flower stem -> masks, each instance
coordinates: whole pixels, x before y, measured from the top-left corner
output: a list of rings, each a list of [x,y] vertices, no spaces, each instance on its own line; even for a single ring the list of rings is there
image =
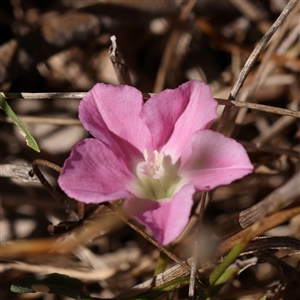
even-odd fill
[[[159,274],[164,272],[166,268],[168,261],[169,257],[165,254],[166,253],[160,252],[160,255],[157,261],[156,268],[154,272],[154,276],[158,275]],[[169,247],[166,248],[169,250]]]

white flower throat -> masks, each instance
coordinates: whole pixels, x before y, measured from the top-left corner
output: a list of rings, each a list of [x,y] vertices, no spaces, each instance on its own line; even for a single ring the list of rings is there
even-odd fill
[[[171,198],[179,189],[182,185],[180,184],[181,178],[178,174],[178,170],[179,168],[178,163],[173,164],[172,160],[170,155],[166,155],[162,152],[159,152],[156,150],[149,156],[148,152],[145,148],[144,153],[144,158],[145,160],[139,163],[136,168],[137,181],[135,183],[135,196],[148,199],[155,200],[167,198]]]

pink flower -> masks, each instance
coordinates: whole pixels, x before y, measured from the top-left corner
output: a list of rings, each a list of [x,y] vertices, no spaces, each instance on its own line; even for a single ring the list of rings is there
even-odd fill
[[[94,137],[85,139],[74,146],[70,156],[65,162],[58,183],[67,195],[85,203],[99,203],[119,199],[125,199],[124,208],[130,216],[146,226],[152,233],[159,243],[166,245],[178,237],[183,231],[189,219],[194,193],[209,190],[221,185],[225,185],[252,172],[253,168],[243,147],[234,140],[208,129],[215,119],[217,102],[212,98],[209,88],[204,82],[190,81],[173,90],[166,90],[152,97],[144,104],[141,92],[130,86],[113,86],[106,84],[96,84],[80,103],[79,110],[79,117],[83,125]]]

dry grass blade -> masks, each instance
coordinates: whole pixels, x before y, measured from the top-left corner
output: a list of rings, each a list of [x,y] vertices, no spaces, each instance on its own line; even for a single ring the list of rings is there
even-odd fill
[[[261,236],[253,239],[247,246],[243,254],[249,254],[254,252],[261,251],[269,249],[285,249],[300,250],[300,240],[298,239],[287,236]]]
[[[259,111],[271,113],[293,117],[300,118],[300,112],[298,111],[294,111],[286,109],[274,107],[269,106],[260,104],[252,103],[246,103],[246,102],[230,100],[216,99],[217,100],[219,104],[228,106],[229,107],[239,107],[253,109]]]
[[[82,126],[82,123],[77,119],[68,119],[58,118],[44,117],[24,116],[20,115],[18,116],[21,121],[25,123],[46,124],[48,124],[60,126]],[[0,116],[0,122],[14,123],[13,122],[9,117],[5,117]]]
[[[223,242],[219,245],[218,250],[216,254],[216,258],[222,257],[231,250],[233,246],[241,241],[245,234],[251,233],[252,237],[253,238],[276,226],[289,220],[296,215],[300,214],[300,206],[293,208],[281,211],[269,216],[262,219],[256,223],[232,236],[228,238]]]
[[[251,225],[256,222],[263,219],[266,216],[274,213],[284,208],[285,208],[299,198],[300,194],[299,183],[300,175],[300,171],[299,171],[291,177],[286,183],[274,191],[262,200],[253,206],[247,209],[240,212],[237,217],[226,221],[220,224],[215,227],[215,232],[220,236],[227,236],[232,234]]]

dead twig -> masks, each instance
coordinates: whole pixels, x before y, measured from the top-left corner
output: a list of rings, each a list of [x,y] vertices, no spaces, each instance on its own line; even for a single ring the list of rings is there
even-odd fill
[[[24,182],[32,182],[36,183],[40,181],[39,180],[33,173],[32,166],[27,164],[22,164],[24,165],[18,164],[1,164],[0,167],[0,177],[6,177],[21,180]]]
[[[245,102],[234,100],[229,100],[217,98],[216,99],[220,105],[239,107],[252,109],[261,111],[280,115],[284,115],[293,117],[300,118],[300,112],[282,108],[270,106],[254,103]],[[7,99],[41,99],[39,100],[48,99],[81,99],[88,93],[84,92],[79,92],[77,93],[73,92],[71,93],[0,93]],[[148,99],[149,97],[147,93]],[[155,94],[151,94],[152,96]]]
[[[129,70],[126,64],[118,47],[117,46],[116,38],[115,36],[111,36],[111,40],[112,44],[110,48],[109,49],[109,56],[114,68],[114,69],[119,81],[119,84],[123,84],[132,85],[132,82],[130,77]]]
[[[299,197],[300,193],[299,185],[300,175],[300,171],[299,171],[291,177],[285,184],[275,190],[258,203],[247,209],[240,212],[237,217],[233,218],[222,223],[216,226],[214,230],[218,235],[224,237],[235,233],[245,228],[262,219],[266,216],[274,213],[286,207],[291,204]]]
[[[69,119],[61,118],[41,117],[31,116],[18,115],[18,117],[22,122],[36,124],[47,124],[61,126],[82,126],[82,124],[78,119],[74,119],[70,118]],[[12,119],[6,116],[0,116],[0,122],[13,123],[14,123]]]

